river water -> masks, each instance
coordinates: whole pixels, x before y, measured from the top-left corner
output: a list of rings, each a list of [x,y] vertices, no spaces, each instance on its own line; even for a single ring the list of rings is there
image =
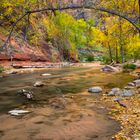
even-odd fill
[[[93,95],[87,92],[88,88],[94,86],[101,86],[104,93],[110,89],[114,87],[118,87],[122,88],[130,81],[132,81],[132,77],[126,73],[120,73],[116,74],[110,73],[102,73],[99,69],[87,68],[63,68],[61,69],[52,69],[24,74],[11,75],[11,76],[0,79],[0,139],[3,140],[95,140],[109,140],[115,134],[120,130],[120,124],[114,120],[112,120],[108,114],[108,112],[100,99],[102,95]],[[34,101],[29,101],[16,93],[21,89],[26,89],[34,92]],[[16,117],[9,114],[7,112],[15,108],[29,110],[31,113],[21,116]],[[46,85],[43,87],[33,87],[33,84],[37,81],[43,81]],[[47,76],[41,76],[42,73],[47,73],[52,74]]]

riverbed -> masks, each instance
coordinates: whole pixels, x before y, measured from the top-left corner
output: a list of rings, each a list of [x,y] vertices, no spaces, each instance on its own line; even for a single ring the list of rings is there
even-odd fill
[[[112,119],[108,112],[104,103],[101,99],[102,94],[106,94],[111,88],[116,87],[123,88],[128,82],[132,81],[133,77],[127,73],[105,73],[101,72],[99,68],[95,68],[91,67],[85,68],[77,67],[79,68],[72,68],[50,69],[39,71],[22,74],[11,75],[0,79],[0,140],[5,140],[59,140],[108,140],[112,138],[120,129],[120,123]],[[25,98],[17,94],[17,92],[22,89],[24,89],[32,91],[34,95],[34,101],[29,101]],[[22,109],[30,111],[30,113],[25,115],[16,117],[9,114],[7,112],[15,108]],[[88,92],[88,88],[93,86],[99,86],[103,88],[103,93],[99,95],[94,95]],[[42,87],[33,87],[33,84],[37,81],[42,81],[46,84]],[[47,73],[51,75],[44,76],[40,75],[44,73]]]

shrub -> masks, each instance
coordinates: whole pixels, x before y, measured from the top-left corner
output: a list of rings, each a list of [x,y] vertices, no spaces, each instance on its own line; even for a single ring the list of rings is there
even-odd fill
[[[88,57],[87,55],[87,61],[90,62],[94,61],[94,56],[89,55]]]
[[[4,70],[4,69],[1,65],[0,67],[0,72],[1,74]]]
[[[104,64],[110,64],[111,62],[110,63],[110,58],[107,56],[103,56],[102,61]]]
[[[125,64],[124,66],[123,64],[123,69],[126,70],[134,70],[138,67],[134,64]]]

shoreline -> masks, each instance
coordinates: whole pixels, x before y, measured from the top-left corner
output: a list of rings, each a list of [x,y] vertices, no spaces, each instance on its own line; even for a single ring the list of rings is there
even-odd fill
[[[77,68],[75,67],[91,67],[100,68],[104,66],[105,65],[101,65],[100,62],[84,63],[78,63],[62,62],[55,63],[49,62],[23,62],[25,61],[18,62],[18,61],[13,63],[14,64],[15,68],[11,65],[12,63],[5,61],[7,62],[0,62],[0,66],[4,67],[5,70],[1,73],[0,72],[0,76],[6,76],[10,74],[15,74],[28,73],[38,71],[40,71],[52,69],[69,68],[73,67]]]

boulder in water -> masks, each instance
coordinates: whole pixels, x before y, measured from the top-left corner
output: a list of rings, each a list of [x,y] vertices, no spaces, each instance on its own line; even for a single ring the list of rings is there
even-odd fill
[[[140,79],[136,80],[132,82],[134,83],[136,87],[140,87]]]
[[[117,96],[121,94],[122,93],[120,89],[121,88],[113,88],[108,94],[108,96]]]
[[[124,89],[122,90],[118,88],[113,88],[108,94],[108,96],[116,96],[129,97],[133,95],[134,93],[135,92],[131,89]]]
[[[45,85],[42,81],[38,81],[34,83],[34,87],[41,87]]]
[[[102,88],[100,87],[92,87],[88,89],[88,92],[95,93],[101,93],[102,92]]]
[[[48,73],[45,73],[41,74],[41,76],[48,76],[52,75]]]
[[[30,111],[23,110],[15,109],[16,110],[12,110],[8,112],[10,114],[16,116],[24,115],[25,114],[30,113]]]
[[[133,86],[134,88],[135,84],[133,82],[129,82],[128,85],[129,86]]]
[[[32,91],[28,91],[24,89],[22,89],[17,92],[17,93],[25,97],[27,98],[25,99],[32,100],[33,98],[33,92]]]
[[[117,68],[109,65],[107,65],[103,67],[102,70],[104,72],[117,72],[121,71]]]
[[[131,90],[129,89],[134,89],[134,86],[125,86],[124,89]]]
[[[122,95],[120,96],[125,97],[130,97],[135,93],[131,90],[128,90],[124,89]]]
[[[140,94],[140,87],[137,91],[138,94]]]

